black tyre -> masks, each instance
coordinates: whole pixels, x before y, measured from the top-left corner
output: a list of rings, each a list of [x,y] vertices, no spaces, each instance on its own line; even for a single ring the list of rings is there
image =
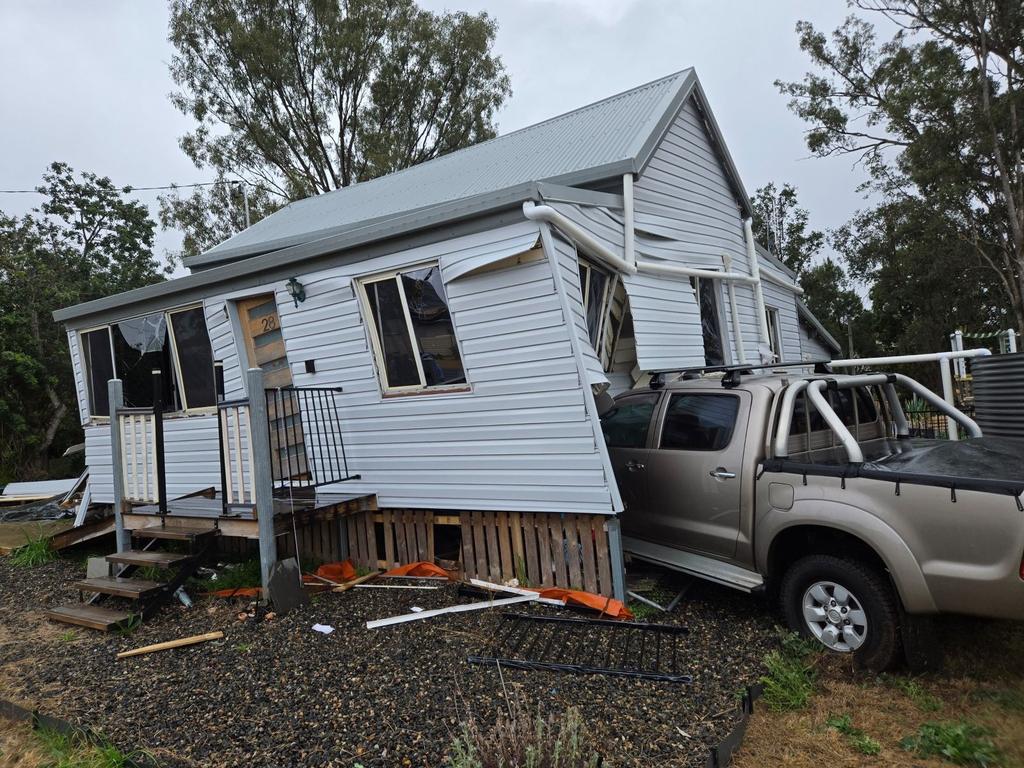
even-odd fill
[[[897,599],[887,578],[876,569],[860,561],[829,555],[809,555],[793,563],[783,577],[780,589],[781,607],[790,628],[806,637],[816,639],[829,650],[840,653],[852,653],[858,667],[874,671],[882,671],[892,666],[901,654]]]

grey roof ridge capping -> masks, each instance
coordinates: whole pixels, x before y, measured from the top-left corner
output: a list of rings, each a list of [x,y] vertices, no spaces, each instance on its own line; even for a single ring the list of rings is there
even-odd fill
[[[512,209],[514,219],[522,220],[521,204],[525,201],[559,200],[587,205],[622,206],[621,196],[575,188],[549,183],[527,182],[506,189],[423,209],[356,227],[350,227],[342,232],[268,253],[201,270],[185,276],[53,311],[54,321],[66,322],[118,309],[127,311],[131,306],[173,295],[200,290],[226,282],[286,268],[296,263],[344,252],[368,244],[412,235],[418,231],[435,228],[442,222],[450,223],[474,218],[505,209]],[[437,240],[453,236],[448,232],[438,233]]]
[[[199,268],[272,251],[341,231],[347,227],[514,185],[530,180],[544,180],[567,185],[583,185],[616,178],[627,172],[640,173],[681,107],[696,87],[703,114],[710,114],[692,67],[543,121],[387,175],[294,202],[204,253],[184,260],[186,267]],[[708,125],[736,187],[741,206],[748,202],[713,119]]]

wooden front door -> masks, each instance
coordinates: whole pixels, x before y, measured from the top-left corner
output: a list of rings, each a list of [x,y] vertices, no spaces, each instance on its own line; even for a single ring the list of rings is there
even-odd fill
[[[305,452],[301,417],[297,397],[285,389],[292,386],[293,380],[287,356],[274,294],[266,294],[238,301],[237,305],[249,366],[263,369],[266,389],[279,391],[268,393],[267,402],[274,479],[308,479],[309,473]]]

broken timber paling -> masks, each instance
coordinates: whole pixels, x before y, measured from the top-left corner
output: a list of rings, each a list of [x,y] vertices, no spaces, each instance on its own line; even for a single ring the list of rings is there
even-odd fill
[[[546,670],[588,674],[598,674],[685,684],[692,683],[692,676],[680,673],[678,639],[688,633],[687,627],[598,619],[581,619],[506,612],[502,616],[511,625],[503,634],[499,635],[484,654],[467,657],[470,663],[534,670]]]
[[[430,618],[441,615],[453,613],[473,611],[496,607],[500,607],[527,602],[536,602],[538,598],[537,594],[530,596],[519,596],[511,598],[487,601],[486,602],[454,605],[443,608],[410,613],[366,622],[366,628],[371,629]]]
[[[462,566],[466,577],[501,582],[516,578],[531,585],[554,586],[605,595],[614,595],[612,557],[607,518],[598,515],[547,513],[462,511],[458,513],[441,514],[428,510],[385,509],[348,516],[346,520],[349,558],[358,566],[372,568],[435,559],[435,525],[460,526]]]
[[[217,631],[198,635],[154,644],[118,653],[115,658],[120,659],[165,650],[197,644],[200,643],[219,639],[223,639],[224,635],[223,631]]]

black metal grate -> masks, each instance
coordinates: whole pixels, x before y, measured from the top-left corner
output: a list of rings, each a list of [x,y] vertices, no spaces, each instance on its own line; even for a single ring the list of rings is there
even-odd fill
[[[309,488],[359,478],[349,473],[341,427],[338,397],[341,390],[337,388],[324,388],[291,387],[266,390],[267,410],[274,485],[278,488]]]
[[[684,659],[679,639],[688,633],[688,628],[680,626],[597,619],[579,619],[518,613],[503,613],[507,626],[482,655],[468,656],[468,662],[531,670],[547,670],[587,674],[598,674],[690,684],[693,676],[679,672]]]

